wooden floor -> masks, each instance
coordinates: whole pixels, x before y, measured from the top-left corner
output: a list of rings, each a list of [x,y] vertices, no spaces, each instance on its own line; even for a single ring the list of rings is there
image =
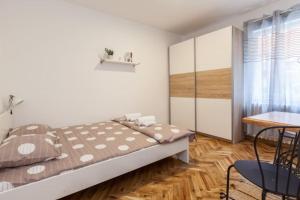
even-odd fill
[[[63,200],[96,200],[109,199],[132,200],[146,199],[147,200],[180,200],[201,199],[205,200],[220,199],[219,193],[225,189],[226,173],[228,166],[238,159],[254,159],[254,154],[251,141],[245,141],[235,145],[215,139],[199,136],[197,136],[197,140],[190,144],[190,165],[185,164],[173,158],[168,158],[130,173],[108,181],[72,195],[64,198]],[[260,199],[260,190],[246,181],[235,172],[233,170],[232,178],[231,195],[235,200]],[[268,145],[261,145],[260,149],[263,154],[262,159],[270,160],[272,152]],[[280,199],[278,198],[268,194],[268,199]]]

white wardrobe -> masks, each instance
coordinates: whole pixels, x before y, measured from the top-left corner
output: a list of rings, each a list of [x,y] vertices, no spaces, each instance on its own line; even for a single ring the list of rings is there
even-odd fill
[[[242,32],[234,27],[230,26],[171,46],[169,50],[170,66],[170,122],[176,125],[190,128],[194,128],[197,132],[235,142],[240,141],[243,137],[241,126],[243,98],[243,87]]]

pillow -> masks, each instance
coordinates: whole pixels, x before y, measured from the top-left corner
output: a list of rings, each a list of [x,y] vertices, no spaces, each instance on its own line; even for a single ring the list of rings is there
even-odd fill
[[[23,135],[40,134],[45,134],[50,131],[50,127],[48,125],[38,124],[28,124],[30,125],[26,125],[18,127],[13,129],[9,132],[9,136],[14,135],[20,136]]]
[[[4,140],[0,147],[0,168],[11,167],[15,167],[33,164],[38,162],[47,161],[55,158],[61,155],[60,148],[56,148],[55,145],[57,142],[57,137],[53,137],[48,135],[42,134],[34,134],[30,135],[25,135],[19,136],[13,135]]]
[[[112,120],[121,124],[130,128],[134,126],[135,124],[135,122],[129,121],[126,120],[125,117],[119,117],[121,118],[116,118]]]

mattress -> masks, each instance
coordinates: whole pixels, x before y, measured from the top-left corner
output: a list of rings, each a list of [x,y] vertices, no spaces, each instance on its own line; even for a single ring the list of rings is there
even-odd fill
[[[0,169],[0,192],[29,183],[37,181],[56,175],[74,170],[98,162],[112,158],[128,154],[132,152],[158,144],[156,140],[128,127],[116,122],[110,121],[97,123],[80,125],[55,129],[51,130],[59,136],[59,143],[56,144],[56,148],[61,148],[62,154],[57,159],[26,166],[11,168]]]

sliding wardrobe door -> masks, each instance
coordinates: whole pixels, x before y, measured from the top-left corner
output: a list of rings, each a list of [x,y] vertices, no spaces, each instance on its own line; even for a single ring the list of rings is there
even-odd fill
[[[195,79],[194,44],[194,38],[180,43],[170,46],[169,50],[169,54],[170,88],[170,120],[171,124],[179,126],[184,128],[188,128],[192,130],[196,130],[195,127]]]
[[[228,27],[196,38],[196,79],[197,119],[197,132],[199,132],[222,138],[229,140],[232,140],[232,68],[232,27]]]

